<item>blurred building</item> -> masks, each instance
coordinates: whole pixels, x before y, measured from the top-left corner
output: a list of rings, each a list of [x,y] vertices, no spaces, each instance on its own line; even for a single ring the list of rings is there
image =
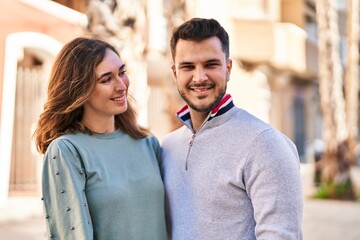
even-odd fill
[[[235,103],[262,119],[281,131],[295,142],[302,161],[306,161],[306,146],[317,138],[321,138],[321,119],[318,90],[317,73],[318,69],[315,2],[303,0],[255,0],[251,1],[243,0],[226,0],[223,5],[213,1],[197,0],[199,1],[188,1],[190,14],[196,16],[213,17],[217,19],[229,30],[231,45],[231,57],[236,63],[229,85],[229,90],[234,99]]]
[[[180,126],[174,114],[183,103],[179,98],[170,69],[171,61],[168,44],[170,33],[173,27],[192,17],[200,17],[215,18],[227,29],[230,36],[230,56],[233,60],[233,68],[228,88],[236,104],[262,119],[281,131],[296,143],[302,162],[307,161],[306,153],[310,144],[321,138],[322,130],[320,104],[318,92],[317,71],[318,72],[315,0],[226,0],[222,1],[210,0],[137,0],[143,4],[146,15],[146,50],[143,55],[146,60],[146,79],[135,84],[140,94],[135,95],[139,102],[141,122],[146,125],[161,139],[170,131]],[[42,162],[33,145],[31,135],[45,99],[46,83],[53,58],[64,43],[76,36],[83,34],[87,24],[87,3],[91,1],[106,2],[102,0],[60,0],[56,1],[44,0],[14,0],[10,1],[0,0],[0,167],[0,220],[34,214],[41,214],[40,187],[39,179]],[[340,25],[345,27],[346,1],[338,0]],[[127,1],[116,0],[119,6]],[[25,202],[31,205],[22,211]],[[344,36],[340,46],[345,47]],[[130,10],[124,7],[124,13]],[[129,0],[129,4],[136,0]],[[346,28],[340,27],[341,31]]]
[[[321,116],[317,77],[318,70],[315,1],[310,0],[225,0],[221,2],[213,0],[166,0],[165,15],[169,33],[172,27],[191,17],[197,17],[215,18],[226,28],[230,36],[230,56],[233,60],[233,68],[230,80],[228,84],[228,91],[232,96],[236,105],[240,106],[281,131],[296,143],[302,162],[306,161],[307,146],[317,139],[321,139]]]
[[[34,146],[32,139],[32,133],[40,112],[43,108],[47,78],[54,58],[64,43],[76,36],[83,34],[83,28],[88,23],[85,15],[59,4],[49,1],[16,0],[14,1],[0,0],[0,139],[0,221],[15,218],[21,218],[31,215],[38,215],[42,209],[40,198],[40,189],[39,180],[42,161]]]

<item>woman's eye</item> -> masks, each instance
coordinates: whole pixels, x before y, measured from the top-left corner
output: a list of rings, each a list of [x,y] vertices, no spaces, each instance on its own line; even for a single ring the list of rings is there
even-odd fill
[[[110,77],[108,78],[103,79],[99,82],[102,83],[107,83],[111,81],[111,78]]]

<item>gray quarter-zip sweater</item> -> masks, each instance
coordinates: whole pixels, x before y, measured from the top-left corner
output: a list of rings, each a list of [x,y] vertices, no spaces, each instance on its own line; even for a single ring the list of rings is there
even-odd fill
[[[257,239],[298,240],[302,239],[302,220],[303,202],[298,154],[294,145],[287,137],[264,122],[258,119],[247,112],[234,106],[230,95],[225,95],[222,101],[209,115],[199,130],[195,133],[192,128],[189,110],[187,105],[178,113],[178,117],[185,125],[167,136],[162,143],[162,156],[161,169],[166,192],[166,208],[170,232],[173,240],[253,240]]]

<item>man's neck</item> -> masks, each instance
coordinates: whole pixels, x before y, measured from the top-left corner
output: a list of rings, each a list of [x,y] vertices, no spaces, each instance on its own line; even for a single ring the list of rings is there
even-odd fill
[[[194,131],[197,132],[202,125],[206,119],[208,117],[209,113],[198,112],[190,108],[190,113],[192,126]]]

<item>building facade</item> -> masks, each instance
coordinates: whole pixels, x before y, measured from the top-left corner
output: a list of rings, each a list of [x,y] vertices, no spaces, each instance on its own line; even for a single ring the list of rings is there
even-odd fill
[[[41,157],[37,152],[32,141],[32,133],[40,112],[41,112],[46,95],[47,78],[54,58],[64,43],[76,36],[81,35],[87,22],[86,16],[78,12],[51,1],[36,1],[20,0],[12,1],[0,0],[0,212],[0,221],[15,218],[21,218],[32,215],[36,215],[41,212],[40,187],[39,181],[42,163]]]

